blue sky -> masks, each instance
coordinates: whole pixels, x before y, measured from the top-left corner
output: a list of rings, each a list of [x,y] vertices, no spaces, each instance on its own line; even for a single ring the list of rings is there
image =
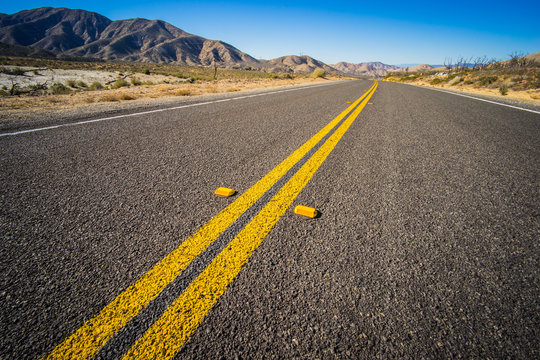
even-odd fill
[[[257,58],[269,59],[285,55],[309,55],[329,64],[344,61],[355,63],[370,61],[381,61],[388,64],[409,64],[418,63],[441,64],[448,58],[487,56],[491,58],[506,59],[511,52],[532,53],[540,51],[540,1],[468,1],[430,2],[426,1],[406,2],[390,0],[384,2],[370,1],[228,1],[178,1],[156,0],[152,2],[132,0],[61,1],[20,0],[0,5],[0,12],[11,14],[21,10],[45,6],[78,8],[97,12],[114,20],[138,17],[164,20],[188,32],[211,39],[224,41]]]

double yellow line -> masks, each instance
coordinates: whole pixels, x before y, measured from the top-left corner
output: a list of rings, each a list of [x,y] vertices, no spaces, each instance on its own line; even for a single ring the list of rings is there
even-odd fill
[[[371,88],[344,111],[232,203],[223,210],[117,297],[98,314],[60,344],[48,355],[48,359],[89,359],[135,316],[170,283],[226,229],[235,221],[281,178],[342,120],[353,111],[343,123],[265,206],[171,305],[134,345],[126,354],[124,358],[172,358],[193,332],[242,267],[327,157],[365,106],[379,85],[375,81]]]

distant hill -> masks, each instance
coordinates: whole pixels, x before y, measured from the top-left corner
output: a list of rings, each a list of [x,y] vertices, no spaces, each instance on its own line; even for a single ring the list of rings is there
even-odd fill
[[[305,55],[303,56],[289,55],[266,61],[266,66],[270,68],[273,71],[288,72],[309,73],[314,71],[315,69],[320,68],[324,69],[326,72],[333,73],[337,70],[322,62]]]
[[[350,63],[346,62],[340,62],[336,64],[331,66],[340,71],[346,74],[359,75],[374,77],[384,77],[389,71],[398,69],[398,66],[384,64],[380,62],[365,62],[357,64]]]
[[[530,54],[524,57],[526,58],[526,59],[535,61],[539,63],[540,63],[540,52],[538,52],[536,53]]]
[[[407,72],[424,71],[428,71],[434,69],[431,65],[425,64],[419,64],[421,65],[416,65],[408,67],[401,67],[394,70],[391,71],[400,72]]]

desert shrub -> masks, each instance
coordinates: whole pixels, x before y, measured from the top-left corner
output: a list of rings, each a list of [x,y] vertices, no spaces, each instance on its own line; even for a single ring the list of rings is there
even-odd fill
[[[155,84],[151,81],[146,81],[145,80],[144,85],[153,85]]]
[[[25,71],[19,67],[14,67],[16,68],[10,69],[5,67],[1,67],[0,69],[0,73],[4,73],[10,75],[24,75]]]
[[[469,85],[473,84],[475,82],[472,80],[466,80],[464,83],[464,84]]]
[[[77,88],[77,85],[75,80],[71,79],[69,79],[68,81],[67,79],[66,85],[72,88]]]
[[[11,73],[14,75],[23,75],[25,74],[25,70],[23,70],[23,69],[19,67],[14,67],[16,68],[12,69]]]
[[[479,85],[484,86],[490,85],[498,80],[498,77],[496,76],[482,76],[484,77],[480,77],[478,80]]]
[[[444,81],[440,78],[436,78],[434,79],[430,82],[432,85],[436,85],[441,83]]]
[[[96,81],[94,82],[90,85],[88,89],[93,91],[95,90],[99,90],[103,89],[103,85],[100,82]]]
[[[284,79],[294,79],[294,75],[290,73],[285,73],[287,74],[283,74],[282,77]]]
[[[119,99],[122,100],[132,100],[136,99],[136,97],[132,95],[124,93],[120,94],[119,95]]]
[[[150,69],[147,68],[143,70],[142,73],[146,75],[150,75]]]
[[[50,92],[53,94],[67,94],[71,92],[71,90],[63,84],[61,83],[55,83],[50,86]]]
[[[106,94],[100,98],[100,101],[107,102],[111,102],[118,101],[120,100],[117,94]]]
[[[35,94],[40,94],[46,91],[47,90],[47,86],[44,82],[44,84],[33,84],[28,86],[30,93]]]
[[[315,69],[311,75],[314,78],[325,78],[323,77],[327,74],[326,73],[323,69],[319,68],[317,69]]]
[[[129,87],[129,83],[124,79],[117,79],[111,86],[111,88],[116,89],[123,87]]]
[[[83,81],[79,81],[78,83],[77,81],[77,86],[80,88],[87,88],[88,85]]]
[[[188,96],[192,94],[191,90],[187,89],[179,89],[174,92],[174,95],[179,96]]]
[[[503,85],[499,87],[499,90],[500,94],[504,96],[508,94],[508,87],[505,85]]]
[[[135,77],[131,79],[131,83],[133,86],[137,86],[142,85],[142,81],[139,79]]]
[[[418,79],[421,76],[418,74],[414,75],[410,75],[402,78],[398,81],[410,81]]]
[[[211,79],[210,77],[204,76],[194,76],[192,77],[195,83],[195,81],[210,81]]]

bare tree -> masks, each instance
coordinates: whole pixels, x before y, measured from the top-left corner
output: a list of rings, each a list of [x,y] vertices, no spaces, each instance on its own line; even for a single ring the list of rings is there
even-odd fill
[[[520,59],[524,58],[524,54],[521,52],[516,51],[508,55],[510,59],[507,64],[509,68],[514,69],[515,69],[519,68],[523,66],[523,61]]]
[[[446,69],[450,71],[452,68],[452,58],[445,58],[444,62],[444,66]]]

